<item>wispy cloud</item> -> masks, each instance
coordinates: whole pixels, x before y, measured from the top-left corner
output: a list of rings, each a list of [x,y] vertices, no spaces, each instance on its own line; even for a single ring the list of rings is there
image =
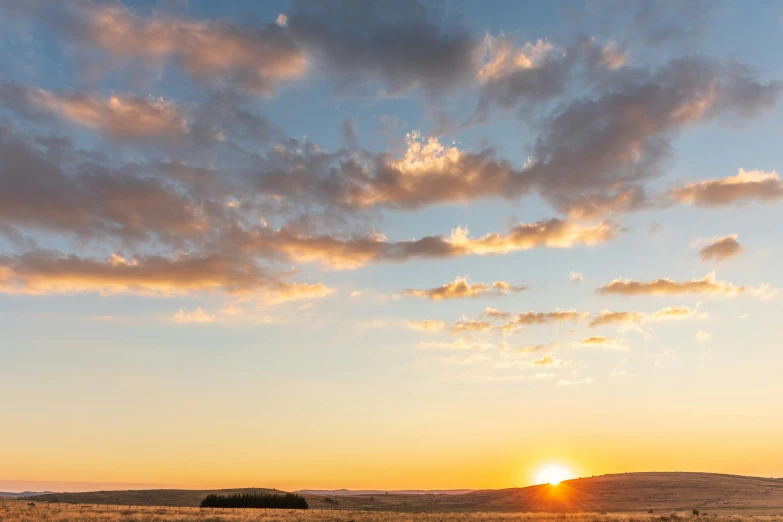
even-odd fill
[[[619,278],[599,287],[596,291],[600,294],[614,294],[630,296],[635,295],[656,295],[660,296],[684,294],[716,295],[730,297],[742,294],[746,294],[764,298],[772,297],[777,293],[777,289],[771,289],[767,283],[757,288],[752,288],[723,281],[717,279],[714,271],[704,277],[680,282],[666,278],[643,282]]]
[[[414,330],[429,332],[438,332],[444,329],[446,325],[445,321],[427,320],[423,320],[421,321],[410,321],[407,323],[407,327]]]
[[[440,300],[466,298],[475,298],[485,296],[496,296],[505,295],[509,292],[520,292],[527,288],[523,286],[516,286],[504,281],[497,281],[490,285],[482,283],[469,283],[466,277],[459,277],[453,281],[442,286],[424,290],[418,289],[409,289],[403,290],[403,296],[425,297],[432,300]]]

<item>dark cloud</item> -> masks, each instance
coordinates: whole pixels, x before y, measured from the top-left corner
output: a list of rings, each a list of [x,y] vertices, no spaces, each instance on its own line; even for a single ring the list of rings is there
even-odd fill
[[[87,2],[58,4],[42,1],[2,4],[7,12],[42,21],[61,35],[81,45],[85,52],[99,51],[110,60],[134,60],[147,66],[174,63],[199,82],[214,85],[224,85],[261,95],[271,95],[285,82],[298,79],[315,70],[334,78],[342,90],[377,83],[389,96],[419,88],[432,93],[450,91],[473,79],[483,53],[483,43],[460,25],[459,20],[446,20],[440,11],[414,0],[374,3],[351,0],[330,0],[322,2],[294,1],[290,13],[282,13],[273,24],[239,24],[223,20],[200,20],[158,10],[143,17],[120,3],[95,4]]]
[[[542,125],[542,132],[533,149],[533,162],[525,171],[525,176],[516,179],[528,186],[532,184],[539,193],[561,211],[576,216],[585,216],[614,210],[625,211],[649,205],[641,183],[662,174],[662,168],[671,156],[671,139],[685,127],[723,117],[751,118],[771,109],[779,96],[782,84],[778,82],[763,84],[726,66],[705,58],[676,59],[653,72],[633,68],[619,72],[612,90],[595,98],[580,99],[568,104]]]
[[[0,127],[0,221],[5,227],[37,229],[71,234],[84,238],[94,237],[115,238],[131,241],[170,238],[186,238],[203,233],[208,226],[199,205],[159,178],[135,176],[115,171],[101,164],[75,161],[66,170],[64,166],[72,159],[59,143],[57,148],[41,148],[24,140],[7,127]]]
[[[455,21],[444,20],[442,13],[434,12],[433,7],[415,0],[370,3],[359,0],[328,0],[324,1],[295,1],[287,18],[287,25],[294,37],[307,49],[323,72],[334,78],[343,89],[370,83],[380,84],[391,95],[408,91],[418,87],[430,92],[450,91],[473,79],[483,53],[483,44]]]

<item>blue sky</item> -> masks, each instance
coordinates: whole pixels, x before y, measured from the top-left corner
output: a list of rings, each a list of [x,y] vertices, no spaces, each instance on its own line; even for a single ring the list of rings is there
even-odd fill
[[[7,490],[36,483],[160,484],[190,486],[441,488],[527,486],[546,463],[563,463],[576,474],[669,469],[781,476],[783,461],[770,442],[783,435],[778,324],[783,186],[780,176],[783,10],[779,2],[460,2],[369,4],[350,2],[189,2],[0,3],[0,329],[0,392],[6,399],[6,428],[0,436],[0,482]],[[754,447],[742,460],[732,448]],[[209,451],[228,447],[223,461]]]

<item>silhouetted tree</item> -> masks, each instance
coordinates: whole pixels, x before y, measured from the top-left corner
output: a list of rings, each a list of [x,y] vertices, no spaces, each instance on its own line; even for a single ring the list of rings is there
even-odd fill
[[[290,509],[308,509],[308,503],[304,497],[293,493],[275,494],[242,493],[244,494],[230,494],[226,495],[218,494],[209,494],[201,502],[201,507],[236,508],[267,508]]]

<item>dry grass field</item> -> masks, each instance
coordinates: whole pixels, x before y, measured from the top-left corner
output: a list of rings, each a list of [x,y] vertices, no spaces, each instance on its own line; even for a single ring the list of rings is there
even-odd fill
[[[654,513],[689,512],[694,509],[711,513],[732,514],[783,515],[783,480],[766,478],[702,473],[628,473],[578,479],[565,481],[557,486],[544,485],[496,490],[485,490],[456,495],[438,494],[393,494],[338,496],[338,507],[343,509],[406,512],[550,512],[554,513],[593,512],[647,512],[652,509]],[[32,500],[90,504],[175,506],[196,507],[210,490],[143,490],[139,491],[107,491],[42,495]],[[324,502],[324,496],[305,495],[311,508],[328,508],[336,506]],[[221,492],[269,492],[273,490],[238,489]]]
[[[773,515],[761,516],[729,515],[694,516],[689,512],[658,514],[634,513],[513,513],[487,512],[427,513],[373,512],[349,510],[335,511],[317,509],[304,511],[286,510],[231,510],[142,506],[130,508],[119,506],[79,505],[59,505],[33,502],[31,506],[28,500],[0,500],[0,522],[242,522],[292,522],[296,521],[315,522],[388,522],[392,521],[407,522],[563,522],[691,522],[706,520],[733,522],[747,521],[780,521],[783,517]]]

